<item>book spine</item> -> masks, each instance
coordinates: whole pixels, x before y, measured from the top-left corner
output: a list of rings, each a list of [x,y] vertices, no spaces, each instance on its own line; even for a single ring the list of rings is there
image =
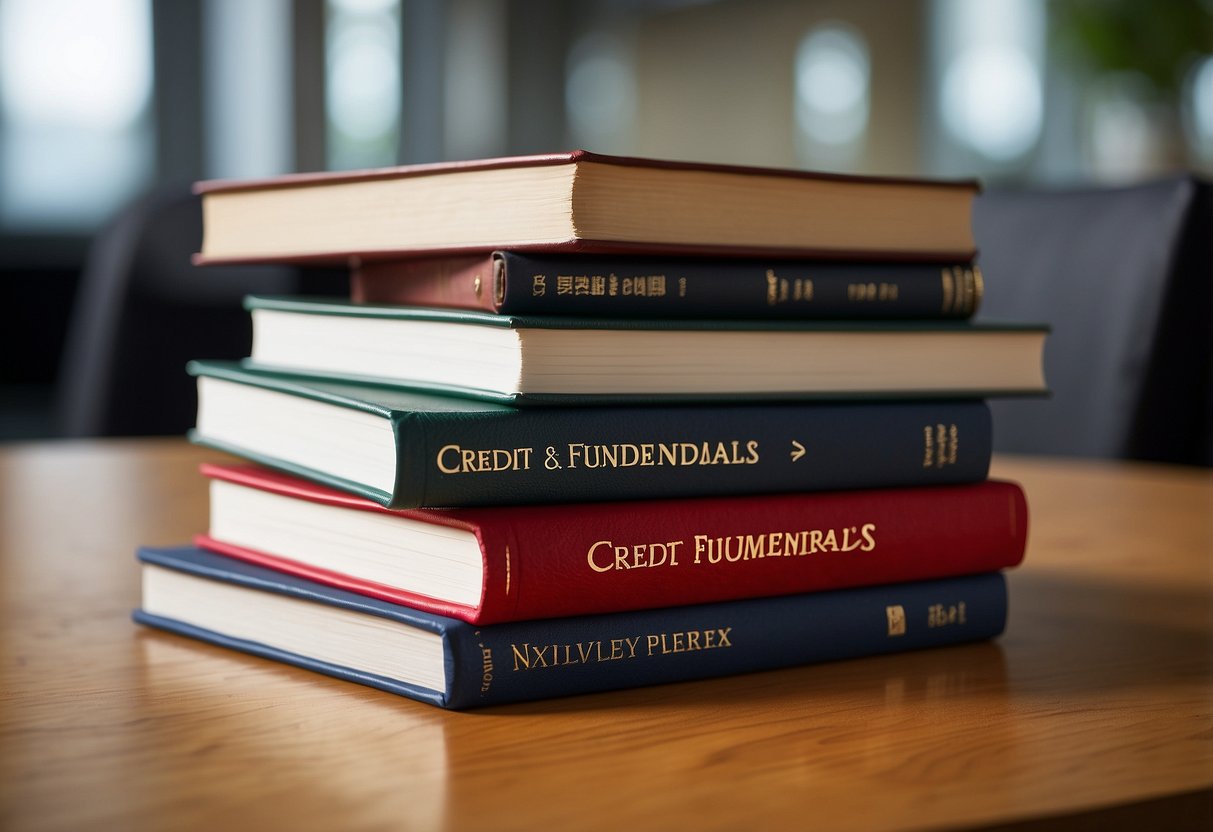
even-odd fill
[[[448,631],[449,666],[447,707],[463,708],[700,679],[870,655],[955,644],[992,638],[1004,630],[1007,608],[1005,580],[999,572],[961,578],[648,611],[526,622],[481,628],[461,627]]]
[[[414,305],[499,312],[499,300],[503,287],[503,275],[500,269],[501,261],[492,256],[478,253],[472,255],[385,261],[372,261],[361,264],[352,270],[350,280],[351,300],[358,303]]]
[[[361,302],[481,309],[516,315],[645,318],[898,319],[958,319],[972,317],[981,301],[981,272],[971,263],[893,263],[768,260],[529,256],[515,252],[498,252],[491,258],[455,258],[373,262],[361,266],[352,278],[352,298]]]
[[[984,401],[783,404],[632,408],[534,408],[517,410],[507,421],[495,415],[455,417],[426,414],[403,414],[395,423],[398,452],[396,483],[388,507],[402,508],[622,500],[967,483],[987,477],[992,439],[990,412]]]
[[[1021,488],[1014,483],[990,481],[973,485],[643,502],[624,507],[614,504],[582,505],[565,512],[548,505],[477,511],[486,574],[477,622],[482,624],[705,603],[911,581],[993,571],[1018,565],[1026,545],[1027,505]]]

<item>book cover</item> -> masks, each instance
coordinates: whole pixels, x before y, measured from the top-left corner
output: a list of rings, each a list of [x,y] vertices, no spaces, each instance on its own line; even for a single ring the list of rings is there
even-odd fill
[[[132,615],[140,623],[448,708],[466,708],[699,679],[856,657],[989,639],[1003,632],[1007,613],[1006,586],[1001,573],[712,604],[494,625],[483,627],[354,594],[194,548],[142,548],[137,555],[144,565],[143,603]]]
[[[535,255],[514,251],[499,251],[486,255],[369,261],[356,266],[351,275],[351,299],[360,303],[460,308],[515,315],[592,317],[810,319],[966,319],[976,312],[984,289],[980,270],[970,263],[884,263],[769,259],[616,257]]]
[[[196,540],[202,547],[359,593],[480,624],[703,603],[994,571],[1018,565],[1024,555],[1028,518],[1023,490],[1012,482],[991,481],[959,486],[612,503],[521,506],[391,512],[368,500],[255,467],[206,465],[202,473],[213,479],[211,532]],[[443,527],[469,532],[466,550],[457,558],[437,536]]]
[[[1045,391],[1043,349],[1047,326],[986,321],[792,321],[788,320],[588,318],[500,315],[479,311],[361,304],[339,300],[251,296],[244,301],[253,318],[252,366],[313,375],[352,378],[525,405],[590,404],[666,401],[708,401],[728,398],[941,397],[1039,394]]]
[[[576,152],[346,172],[290,175],[263,180],[202,182],[195,186],[203,201],[204,238],[198,262],[307,261],[344,262],[415,254],[510,248],[522,250],[765,256],[773,253],[850,258],[966,260],[975,255],[970,216],[977,185],[973,180],[951,181],[815,173],[795,170],[626,158]]]
[[[991,421],[987,404],[974,400],[875,402],[745,402],[686,406],[522,408],[349,382],[326,381],[252,370],[233,362],[208,361],[188,365],[199,382],[199,414],[192,440],[397,508],[598,501],[964,483],[982,480],[987,476],[991,450]]]

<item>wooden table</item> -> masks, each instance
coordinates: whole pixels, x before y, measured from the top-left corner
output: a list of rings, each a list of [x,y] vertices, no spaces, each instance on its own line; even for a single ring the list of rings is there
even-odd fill
[[[919,829],[983,825],[1004,828],[1209,828],[1213,810],[1213,480],[1207,472],[1126,464],[1001,459],[994,472],[1024,482],[1034,514],[1026,564],[1011,576],[1011,621],[1005,636],[993,643],[470,712],[450,713],[362,687],[137,627],[128,618],[138,599],[135,546],[182,542],[205,524],[204,487],[194,468],[208,454],[175,439],[6,446],[0,449],[0,633],[3,703],[0,713],[0,829],[50,829],[613,829]]]

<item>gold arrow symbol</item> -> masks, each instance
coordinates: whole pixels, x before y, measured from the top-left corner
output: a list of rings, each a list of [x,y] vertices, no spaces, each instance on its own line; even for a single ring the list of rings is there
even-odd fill
[[[805,455],[806,451],[805,447],[800,443],[795,440],[792,440],[793,449],[791,452],[791,460],[794,462],[798,460]]]

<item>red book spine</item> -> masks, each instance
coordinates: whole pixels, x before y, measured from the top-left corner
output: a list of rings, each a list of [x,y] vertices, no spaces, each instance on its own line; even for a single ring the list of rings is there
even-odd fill
[[[201,545],[361,593],[481,624],[703,603],[909,581],[994,571],[1018,565],[1025,551],[1028,518],[1025,496],[1018,484],[993,480],[971,485],[573,505],[545,505],[392,512],[366,500],[261,470],[204,466],[204,473],[295,497],[471,529],[481,543],[485,575],[481,605],[472,609],[293,564],[286,557],[246,552],[202,537]]]
[[[404,259],[363,263],[351,272],[351,299],[357,303],[400,304],[473,309],[498,313],[502,276],[495,267],[495,259],[490,255],[474,254],[467,256]]]
[[[1027,506],[1022,489],[1012,482],[990,481],[971,485],[765,496],[579,505],[574,519],[548,505],[483,512],[477,523],[487,570],[479,623],[693,604],[908,581],[1000,570],[1020,563],[1026,544]]]

